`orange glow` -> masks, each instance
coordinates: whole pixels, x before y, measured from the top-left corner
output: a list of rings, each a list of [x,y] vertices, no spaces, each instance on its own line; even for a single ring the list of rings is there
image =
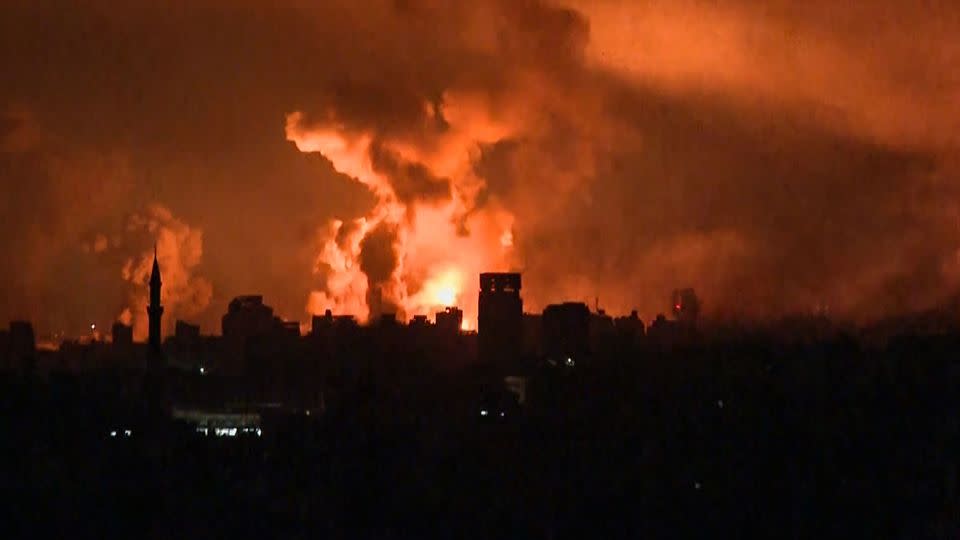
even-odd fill
[[[463,289],[464,276],[457,268],[451,268],[437,275],[426,283],[423,290],[424,301],[419,303],[432,302],[433,306],[440,307],[456,306]]]
[[[454,306],[458,295],[457,291],[451,285],[444,285],[436,292],[436,300],[440,305],[447,306]]]
[[[383,301],[398,308],[400,316],[429,315],[441,307],[459,306],[467,317],[476,317],[477,297],[471,285],[480,272],[509,270],[513,241],[513,216],[493,200],[478,209],[474,203],[485,182],[476,175],[474,166],[480,145],[493,143],[511,134],[510,128],[492,116],[483,100],[475,97],[447,94],[441,109],[449,128],[438,132],[419,133],[415,136],[386,136],[377,132],[343,128],[332,112],[317,124],[306,124],[304,115],[295,112],[287,116],[287,136],[302,152],[318,152],[330,160],[336,170],[367,186],[376,197],[377,203],[368,215],[351,223],[335,220],[318,232],[318,252],[315,273],[324,276],[324,286],[310,294],[307,311],[316,315],[329,308],[335,312],[356,314],[361,321],[368,319],[367,290],[374,284],[381,290]],[[374,167],[371,157],[373,140],[380,150],[390,152],[405,164],[414,164],[430,172],[432,176],[449,182],[450,198],[438,200],[400,200],[389,177]],[[397,233],[393,243],[397,263],[388,279],[371,285],[360,264],[364,240],[368,234],[383,226]],[[432,106],[425,105],[425,111],[436,114]]]
[[[513,246],[513,235],[512,231],[508,230],[501,235],[500,240],[501,245],[505,248],[509,248]]]

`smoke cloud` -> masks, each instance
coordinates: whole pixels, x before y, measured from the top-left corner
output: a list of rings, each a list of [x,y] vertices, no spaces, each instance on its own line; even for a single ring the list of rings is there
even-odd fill
[[[328,309],[370,317],[370,302],[409,317],[455,302],[475,321],[477,272],[523,270],[525,303],[532,312],[560,299],[588,300],[615,312],[637,308],[645,318],[665,310],[672,288],[695,286],[708,314],[765,317],[828,306],[833,314],[862,321],[945,302],[957,294],[960,245],[957,149],[960,6],[882,0],[868,4],[774,2],[485,0],[474,2],[399,0],[277,2],[206,0],[173,6],[148,0],[76,4],[15,0],[0,7],[0,64],[9,82],[0,91],[0,205],[3,211],[0,318],[31,317],[44,332],[73,331],[131,309],[130,282],[116,272],[130,260],[134,282],[148,247],[113,241],[132,213],[162,200],[171,230],[202,231],[202,263],[190,256],[191,232],[172,233],[171,277],[183,271],[182,299],[178,311],[213,332],[231,296],[262,292],[280,315],[294,320]]]
[[[168,209],[158,205],[150,205],[143,214],[134,214],[129,218],[126,234],[138,244],[144,244],[143,239],[153,239],[162,277],[161,302],[164,307],[163,329],[166,334],[171,333],[177,320],[191,320],[208,308],[213,292],[212,284],[205,278],[196,274],[203,257],[203,236],[201,231],[192,228],[174,217]],[[149,300],[149,287],[155,251],[148,249],[126,260],[121,271],[122,279],[128,283],[128,304],[117,318],[126,324],[133,324],[135,339],[146,340],[149,330],[149,322],[147,311]]]

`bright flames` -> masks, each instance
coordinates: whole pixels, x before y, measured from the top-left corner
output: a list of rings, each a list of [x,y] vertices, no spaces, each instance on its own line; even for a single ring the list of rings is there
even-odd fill
[[[464,310],[464,329],[470,329],[468,320],[476,318],[477,300],[473,284],[480,272],[509,269],[513,252],[513,216],[490,198],[480,207],[476,202],[486,183],[474,172],[481,145],[492,144],[510,135],[510,130],[491,115],[482,100],[445,94],[442,106],[424,105],[424,125],[410,133],[385,135],[370,127],[349,127],[332,111],[319,121],[307,122],[300,112],[287,116],[287,136],[302,152],[318,152],[330,160],[336,170],[367,186],[378,201],[366,216],[349,221],[335,220],[318,232],[318,255],[314,270],[324,286],[311,294],[307,309],[315,315],[329,308],[335,312],[355,314],[361,321],[370,318],[373,306],[380,305],[384,311],[395,310],[399,316],[428,315],[452,305]],[[393,265],[385,272],[364,267],[365,261],[387,261]],[[392,252],[383,256],[384,246]]]

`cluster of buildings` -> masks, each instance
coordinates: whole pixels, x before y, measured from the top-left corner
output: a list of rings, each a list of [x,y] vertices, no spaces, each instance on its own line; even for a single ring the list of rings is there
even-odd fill
[[[221,321],[221,336],[202,335],[199,327],[179,320],[172,336],[162,339],[161,269],[155,259],[150,282],[149,337],[146,343],[135,343],[132,328],[117,321],[113,326],[110,340],[65,341],[58,350],[37,350],[33,329],[28,322],[12,322],[9,331],[0,331],[0,371],[53,376],[91,374],[108,378],[124,397],[134,399],[150,390],[165,408],[187,419],[206,418],[197,426],[219,433],[256,429],[247,421],[231,424],[221,421],[231,408],[244,419],[252,407],[279,406],[308,411],[324,409],[340,383],[362,368],[392,379],[415,378],[420,365],[433,372],[479,365],[522,397],[524,374],[539,366],[570,368],[589,362],[592,356],[632,346],[649,335],[680,323],[659,318],[648,330],[636,314],[614,318],[601,311],[593,312],[582,302],[550,305],[539,314],[524,313],[520,273],[484,273],[479,276],[479,308],[477,332],[462,331],[463,311],[450,306],[430,317],[419,315],[406,322],[386,313],[362,326],[352,315],[328,312],[313,317],[309,333],[302,334],[300,323],[281,320],[260,296],[240,296],[231,301]],[[675,292],[673,309],[676,321],[693,322],[700,308],[693,290]]]
[[[110,340],[64,341],[58,351],[38,351],[31,323],[15,320],[7,331],[0,330],[0,367],[7,371],[35,370],[75,372],[110,368],[145,370],[153,358],[171,367],[204,374],[241,375],[250,369],[250,357],[269,356],[276,358],[306,342],[320,348],[328,356],[335,354],[340,345],[360,338],[377,340],[376,335],[401,334],[425,346],[433,346],[449,358],[437,360],[459,365],[477,362],[509,368],[535,357],[549,362],[570,364],[587,358],[613,341],[629,343],[659,330],[663,332],[674,323],[661,316],[647,329],[635,311],[628,316],[613,318],[600,309],[593,313],[585,303],[571,302],[549,305],[539,314],[524,313],[521,291],[522,281],[520,273],[484,273],[479,275],[479,308],[477,332],[462,332],[463,311],[453,306],[436,313],[432,321],[426,315],[418,315],[404,323],[388,312],[366,325],[360,325],[353,315],[327,313],[312,318],[309,334],[302,335],[300,322],[281,320],[259,295],[241,296],[232,300],[222,318],[221,336],[202,336],[199,326],[178,320],[173,335],[162,340],[161,270],[155,258],[150,284],[149,337],[146,343],[134,343],[132,327],[119,322],[112,327]],[[700,304],[692,288],[674,291],[672,309],[675,321],[693,324],[699,314]]]

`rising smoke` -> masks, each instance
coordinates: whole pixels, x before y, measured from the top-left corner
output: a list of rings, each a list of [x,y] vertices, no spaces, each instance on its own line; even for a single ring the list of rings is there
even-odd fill
[[[763,317],[828,305],[833,314],[862,320],[937,304],[954,295],[960,283],[956,142],[960,8],[948,4],[791,2],[619,1],[486,0],[475,2],[400,0],[281,2],[206,0],[176,6],[151,1],[63,3],[13,0],[0,7],[0,62],[9,83],[0,88],[0,193],[3,212],[0,318],[28,317],[45,328],[82,328],[90,318],[110,319],[130,303],[128,283],[117,272],[130,257],[139,269],[149,246],[114,248],[113,236],[130,214],[159,200],[191,230],[203,230],[203,262],[186,273],[207,278],[212,286],[208,306],[183,312],[210,332],[233,295],[262,291],[283,317],[297,318],[326,309],[369,317],[371,305],[412,315],[456,302],[475,318],[476,272],[522,269],[528,309],[565,299],[598,300],[612,312],[639,308],[645,318],[665,309],[670,289],[695,286],[707,313]]]
[[[197,275],[197,268],[203,260],[203,234],[174,217],[168,209],[158,205],[151,205],[141,214],[134,214],[128,220],[125,237],[131,239],[134,245],[143,245],[153,239],[162,275],[161,302],[164,307],[163,331],[170,334],[177,320],[192,320],[208,307],[213,293],[212,284],[204,277]],[[145,249],[125,260],[121,273],[123,280],[128,283],[128,303],[117,319],[126,324],[133,325],[135,339],[146,340],[148,333],[148,323],[147,308],[149,300],[149,285],[154,257],[153,249]]]

